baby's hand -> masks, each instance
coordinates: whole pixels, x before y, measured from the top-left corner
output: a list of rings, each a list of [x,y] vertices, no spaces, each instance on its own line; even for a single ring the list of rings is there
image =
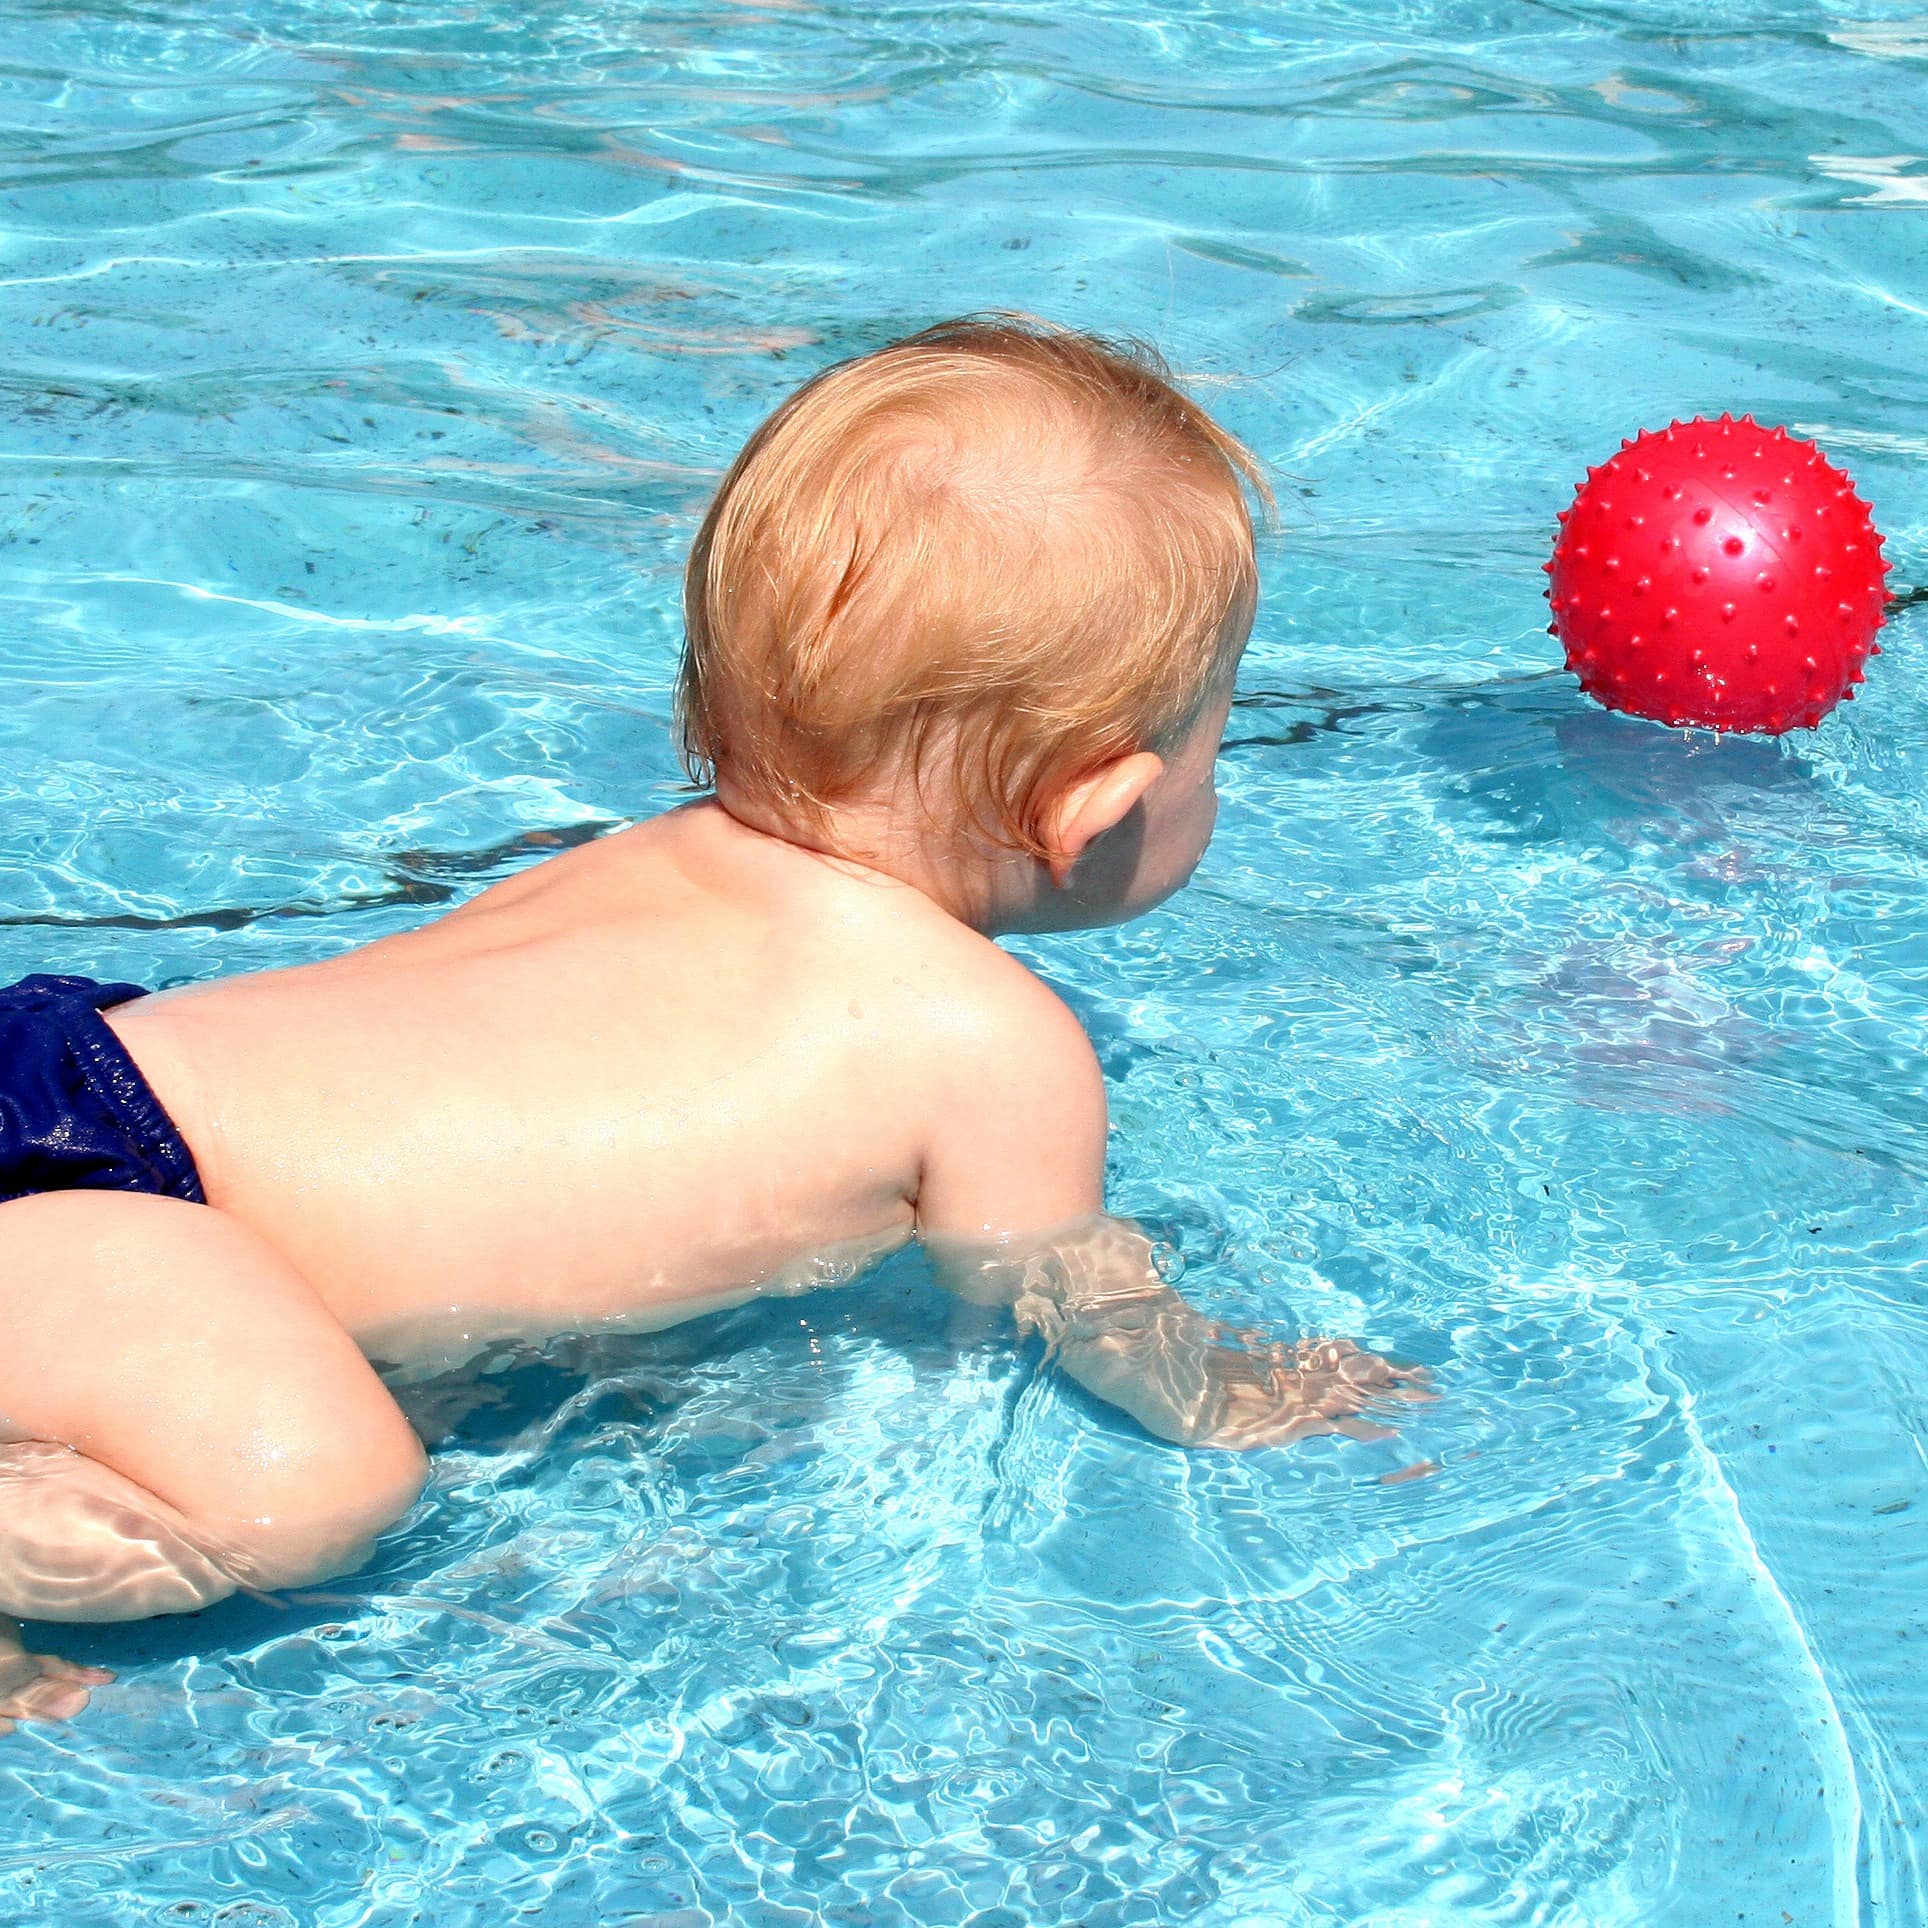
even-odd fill
[[[1357,1417],[1365,1408],[1395,1400],[1431,1400],[1430,1376],[1422,1367],[1402,1367],[1342,1339],[1302,1340],[1295,1344],[1269,1343],[1248,1332],[1235,1344],[1214,1343],[1203,1356],[1209,1390],[1198,1423],[1186,1442],[1198,1446],[1239,1449],[1280,1444],[1311,1436],[1335,1433],[1366,1441],[1390,1437],[1392,1429]]]
[[[73,1665],[53,1655],[28,1653],[21,1639],[18,1623],[0,1614],[0,1736],[11,1732],[19,1720],[55,1721],[69,1719],[87,1706],[90,1688],[112,1682],[114,1675],[106,1670]]]

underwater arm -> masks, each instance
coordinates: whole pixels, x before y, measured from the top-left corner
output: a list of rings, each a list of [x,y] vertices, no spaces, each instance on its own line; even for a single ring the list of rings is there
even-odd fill
[[[1423,1377],[1342,1340],[1307,1340],[1289,1345],[1227,1330],[1159,1278],[1153,1244],[1134,1224],[1099,1213],[1042,1238],[983,1241],[925,1239],[939,1281],[975,1304],[1009,1305],[1021,1330],[1041,1336],[1049,1357],[1089,1392],[1124,1411],[1159,1438],[1191,1446],[1247,1449],[1334,1431],[1362,1438],[1384,1437],[1388,1430],[1357,1417],[1370,1403],[1423,1396]]]
[[[1042,1336],[1051,1358],[1091,1393],[1122,1409],[1159,1438],[1189,1445],[1237,1448],[1273,1444],[1329,1431],[1374,1438],[1385,1431],[1356,1417],[1374,1402],[1425,1396],[1423,1374],[1401,1369],[1342,1340],[1310,1340],[1288,1345],[1229,1330],[1200,1311],[1160,1277],[1154,1245],[1137,1227],[1102,1211],[1107,1111],[1102,1075],[1091,1046],[1069,1011],[1041,987],[1023,1025],[1008,1024],[945,1105],[945,1133],[927,1156],[917,1204],[918,1230],[941,1284],[973,1303],[1011,1308],[1021,1330]]]

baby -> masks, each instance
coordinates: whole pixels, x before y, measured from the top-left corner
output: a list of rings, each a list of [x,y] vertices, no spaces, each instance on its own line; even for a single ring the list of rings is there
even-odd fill
[[[502,1340],[608,1327],[648,1330],[761,1294],[841,1281],[915,1237],[953,1291],[1011,1309],[1071,1377],[1168,1441],[1239,1448],[1373,1426],[1354,1416],[1376,1399],[1423,1396],[1416,1376],[1340,1342],[1268,1346],[1226,1335],[1160,1280],[1144,1237],[1101,1213],[1107,1101],[1093,1050],[1063,1003],[991,939],[1117,923],[1158,904],[1187,881],[1214,827],[1213,767],[1258,587],[1244,482],[1265,493],[1252,457],[1137,353],[1018,317],[951,322],[817,375],[757,430],[724,479],[688,561],[679,719],[688,760],[714,794],[504,880],[437,922],[322,962],[160,993],[72,978],[30,977],[0,997],[0,1609],[43,1620],[110,1620],[197,1609],[237,1589],[293,1586],[351,1569],[419,1494],[424,1450],[371,1363],[445,1362]],[[0,1718],[69,1714],[100,1675],[26,1655],[12,1638],[0,1653]]]

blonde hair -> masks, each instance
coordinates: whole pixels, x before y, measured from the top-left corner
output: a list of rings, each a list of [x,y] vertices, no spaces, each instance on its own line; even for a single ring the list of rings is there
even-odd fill
[[[760,425],[728,471],[695,539],[685,575],[686,645],[678,688],[678,724],[690,774],[822,835],[835,808],[908,776],[928,809],[934,760],[946,756],[950,815],[997,844],[1042,855],[1040,816],[1055,788],[1138,749],[1166,747],[1184,733],[1248,633],[1258,590],[1251,521],[1240,478],[1272,507],[1256,458],[1175,388],[1154,352],[1008,314],[955,319],[816,375]]]

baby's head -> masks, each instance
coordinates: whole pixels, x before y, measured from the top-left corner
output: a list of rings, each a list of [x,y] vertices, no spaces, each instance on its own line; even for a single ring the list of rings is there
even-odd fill
[[[687,642],[679,694],[685,754],[733,817],[796,842],[922,874],[981,872],[964,913],[999,929],[1099,922],[1133,914],[1184,882],[1211,832],[1211,765],[1258,592],[1245,483],[1267,495],[1254,458],[1168,382],[1151,355],[1015,316],[952,321],[817,375],[757,429],[726,476],[690,554],[685,591]]]

